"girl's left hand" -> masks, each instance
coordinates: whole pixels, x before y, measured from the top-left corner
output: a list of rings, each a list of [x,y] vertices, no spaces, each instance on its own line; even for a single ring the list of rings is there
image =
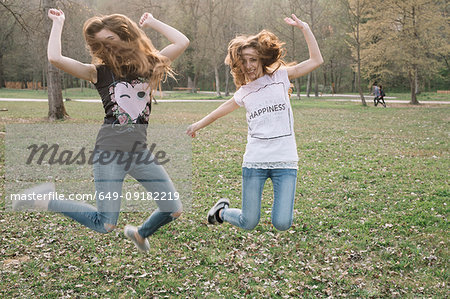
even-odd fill
[[[155,20],[156,20],[151,13],[145,12],[140,19],[139,24],[142,28],[145,28],[150,27],[150,23]]]
[[[309,25],[306,23],[297,18],[298,17],[294,14],[292,14],[292,18],[288,17],[287,17],[283,20],[288,24],[292,26],[295,26],[302,30],[309,29]]]

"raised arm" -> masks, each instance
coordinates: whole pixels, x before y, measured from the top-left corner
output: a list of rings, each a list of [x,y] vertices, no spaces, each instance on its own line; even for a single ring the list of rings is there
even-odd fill
[[[207,126],[219,118],[220,118],[230,113],[240,107],[238,106],[233,97],[231,99],[227,101],[221,105],[216,109],[199,121],[189,126],[186,133],[191,137],[195,137],[196,135],[196,131],[197,131]]]
[[[319,48],[316,40],[308,24],[299,20],[293,13],[291,18],[287,17],[284,19],[286,23],[292,26],[298,27],[302,31],[307,43],[309,51],[310,58],[296,65],[285,68],[287,69],[289,79],[294,79],[305,75],[309,73],[318,67],[323,63],[323,59]]]
[[[172,61],[181,55],[189,45],[189,39],[183,34],[174,28],[156,19],[149,13],[144,13],[140,20],[139,25],[143,28],[150,28],[160,33],[166,37],[166,38],[172,43],[160,51],[160,54],[166,56]]]
[[[97,74],[96,67],[92,64],[85,64],[73,59],[66,57],[62,55],[61,46],[61,38],[65,17],[63,11],[56,9],[50,9],[48,13],[49,18],[53,21],[48,44],[48,60],[56,67],[76,77],[90,81],[96,83],[97,78]]]

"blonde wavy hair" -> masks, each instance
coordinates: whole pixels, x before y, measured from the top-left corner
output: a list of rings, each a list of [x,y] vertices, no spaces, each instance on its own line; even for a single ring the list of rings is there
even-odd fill
[[[174,77],[174,73],[170,65],[170,60],[166,57],[160,54],[145,34],[137,25],[137,24],[124,15],[118,14],[112,14],[112,15],[92,17],[85,22],[83,29],[84,37],[92,57],[92,63],[97,64],[104,64],[110,68],[114,74],[120,78],[125,78],[131,75],[142,77],[149,83],[152,89],[157,89],[160,85],[161,81],[165,80],[167,76]],[[99,40],[95,35],[103,29],[107,29],[119,36],[120,41],[110,40]]]
[[[231,69],[231,72],[237,89],[243,85],[247,84],[243,70],[242,54],[242,50],[250,47],[255,49],[262,65],[263,69],[263,73],[271,75],[283,65],[288,65],[283,59],[286,54],[286,51],[284,47],[284,43],[280,41],[276,35],[266,30],[262,30],[260,33],[251,36],[243,35],[238,36],[229,42],[228,51],[225,61],[225,64],[229,65]]]

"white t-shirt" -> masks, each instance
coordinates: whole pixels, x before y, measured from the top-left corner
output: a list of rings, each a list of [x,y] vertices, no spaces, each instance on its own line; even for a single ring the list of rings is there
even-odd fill
[[[248,133],[246,150],[244,155],[243,166],[256,165],[254,168],[267,168],[265,167],[256,167],[259,165],[269,165],[269,167],[277,164],[282,165],[289,165],[281,168],[296,168],[298,158],[295,137],[293,116],[288,93],[290,87],[290,83],[286,69],[279,69],[272,76],[265,75],[239,88],[234,95],[234,99],[239,106],[245,107],[248,126]]]

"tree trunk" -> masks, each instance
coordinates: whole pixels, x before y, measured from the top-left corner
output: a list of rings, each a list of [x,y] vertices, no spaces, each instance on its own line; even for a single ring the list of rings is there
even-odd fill
[[[420,88],[418,80],[418,72],[416,68],[415,75],[415,92],[416,96],[418,94],[420,94]]]
[[[317,73],[315,70],[313,73],[314,82],[315,96],[316,97],[320,96],[319,95],[318,86]]]
[[[409,73],[410,88],[411,94],[411,99],[410,104],[416,105],[420,104],[419,103],[416,96],[416,81],[417,69],[415,66]]]
[[[358,0],[357,2],[357,16],[358,18],[356,26],[356,35],[357,55],[357,85],[361,100],[363,106],[367,106],[362,90],[361,83],[361,52],[360,31],[360,4]]]
[[[230,73],[228,65],[225,65],[225,96],[229,96],[230,92],[229,94],[229,71]]]
[[[195,86],[194,82],[191,77],[192,76],[188,76],[187,88],[188,87],[190,91],[190,93],[194,93],[195,91]]]
[[[352,93],[355,92],[356,88],[356,74],[353,70],[352,72],[352,84],[351,91]]]
[[[336,84],[334,85],[334,89],[335,93],[339,93],[342,80],[342,74],[338,74],[340,75],[336,75]]]
[[[197,71],[194,76],[193,85],[192,91],[193,93],[197,93],[197,86],[198,82],[199,72]]]
[[[214,67],[215,78],[216,94],[217,97],[221,97],[220,87],[220,83],[219,70],[217,66]]]
[[[48,93],[48,103],[49,107],[48,116],[49,120],[58,120],[65,119],[68,115],[65,109],[63,101],[62,92],[61,75],[58,69],[54,67],[51,63],[48,63],[47,71]],[[48,10],[53,7],[57,7],[55,0],[43,0],[43,16],[46,21],[45,30],[45,38],[48,39],[52,25],[47,16]]]
[[[357,83],[356,82],[358,90],[361,100],[363,106],[367,106],[364,95],[362,90],[361,81],[361,62],[359,56],[360,54],[358,49],[358,60],[357,67],[358,69],[356,77]]]
[[[3,54],[0,53],[0,88],[4,88],[5,86],[4,74],[3,63]]]
[[[335,90],[337,78],[336,74],[334,73],[333,62],[331,59],[330,64],[330,78],[331,92],[333,96],[336,92]]]
[[[48,82],[48,103],[49,107],[48,116],[49,120],[53,121],[54,120],[61,120],[65,119],[68,115],[65,109],[62,95],[61,76],[58,69],[52,65],[53,64],[48,63],[48,74],[47,78]]]
[[[310,97],[311,83],[311,71],[309,74],[308,72],[307,79],[306,94],[307,97]]]
[[[300,96],[301,86],[299,78],[297,78],[293,81],[296,83],[294,83],[297,91],[297,95],[299,101],[301,98]]]
[[[47,80],[46,67],[44,66],[42,70],[42,86],[44,90],[47,90]]]
[[[420,104],[419,103],[416,96],[417,86],[417,82],[418,70],[417,65],[413,64],[411,69],[409,73],[410,86],[411,90],[411,99],[410,104],[416,105]],[[416,38],[416,41],[418,35],[416,31],[416,15],[415,6],[413,6],[412,9],[412,23],[414,31],[414,38]],[[415,45],[413,45],[413,55],[415,58],[417,51],[417,49]]]

